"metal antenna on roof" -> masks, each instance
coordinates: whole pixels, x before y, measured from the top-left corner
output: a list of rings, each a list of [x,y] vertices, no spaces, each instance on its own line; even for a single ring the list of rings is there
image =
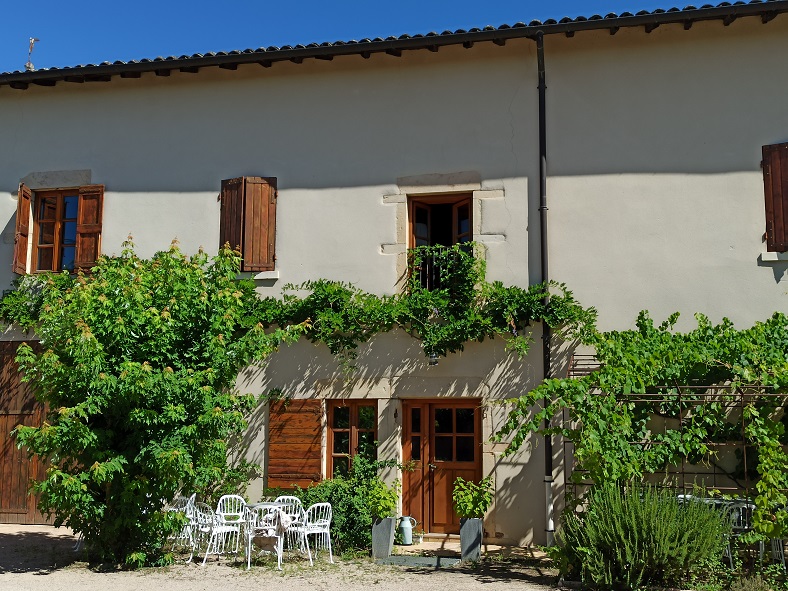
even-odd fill
[[[40,39],[31,37],[29,40],[29,44],[28,59],[25,65],[25,71],[31,71],[36,70],[31,60],[31,58],[35,43],[40,41]]]

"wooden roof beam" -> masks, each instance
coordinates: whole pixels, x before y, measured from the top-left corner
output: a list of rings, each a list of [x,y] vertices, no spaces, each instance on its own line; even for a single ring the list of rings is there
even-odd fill
[[[769,11],[761,14],[761,19],[763,24],[766,24],[772,20],[778,15],[777,11]]]
[[[10,87],[14,89],[21,90],[25,90],[28,88],[28,84],[23,82],[10,82]]]
[[[402,56],[402,50],[396,49],[388,49],[384,52],[388,55],[391,55],[398,58]]]
[[[226,64],[220,64],[219,67],[220,69],[233,70],[237,70],[239,64],[235,63],[228,63]]]
[[[195,74],[199,72],[199,68],[197,67],[185,66],[187,67],[182,67],[178,70],[182,73],[188,73]]]

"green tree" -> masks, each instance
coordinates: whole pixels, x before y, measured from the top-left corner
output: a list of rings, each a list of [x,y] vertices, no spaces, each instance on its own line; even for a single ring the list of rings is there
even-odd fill
[[[102,257],[90,274],[45,276],[21,281],[18,290],[0,304],[0,312],[6,320],[34,329],[41,340],[40,353],[22,344],[17,357],[26,381],[31,383],[38,397],[49,405],[48,419],[41,427],[18,427],[17,442],[48,462],[47,478],[33,486],[40,495],[40,509],[54,515],[56,525],[66,525],[81,534],[94,559],[136,565],[167,562],[162,541],[178,525],[176,516],[161,511],[162,504],[183,489],[210,500],[247,480],[256,467],[243,461],[228,461],[228,443],[246,427],[244,416],[255,406],[255,397],[239,393],[234,385],[240,369],[271,354],[282,343],[297,339],[303,331],[303,324],[283,330],[266,330],[250,313],[257,301],[253,281],[237,280],[240,258],[227,247],[211,260],[203,251],[186,257],[175,244],[146,261],[136,255],[129,241],[119,257]]]

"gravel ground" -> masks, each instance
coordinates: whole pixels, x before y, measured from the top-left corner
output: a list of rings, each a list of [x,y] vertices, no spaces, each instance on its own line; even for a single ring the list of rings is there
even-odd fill
[[[277,571],[275,561],[263,559],[246,572],[244,563],[210,557],[207,565],[179,564],[167,568],[124,571],[88,567],[73,550],[75,539],[68,530],[42,526],[22,526],[0,525],[0,589],[19,591],[136,591],[160,587],[169,591],[217,591],[231,586],[234,591],[286,590],[291,591],[333,589],[353,590],[373,588],[377,591],[436,591],[440,590],[463,591],[484,586],[485,591],[510,590],[513,586],[528,591],[549,591],[556,576],[538,560],[522,556],[498,555],[486,558],[480,565],[435,569],[376,565],[369,559],[345,560],[338,559],[336,564],[328,564],[322,554],[313,569],[298,556],[287,556],[283,572]]]

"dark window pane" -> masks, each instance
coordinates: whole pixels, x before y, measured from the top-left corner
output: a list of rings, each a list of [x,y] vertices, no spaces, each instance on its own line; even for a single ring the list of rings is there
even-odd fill
[[[350,432],[338,432],[334,433],[333,448],[333,453],[350,453]]]
[[[333,418],[332,427],[336,429],[346,429],[350,428],[350,407],[334,407],[333,412]]]
[[[421,436],[411,436],[411,460],[421,460]]]
[[[421,433],[421,408],[412,408],[411,411],[411,431],[415,433]]]
[[[75,221],[72,221],[63,223],[63,245],[74,245],[76,242],[76,226],[77,226]]]
[[[75,247],[73,246],[67,246],[63,248],[61,256],[61,269],[72,271],[74,269]]]
[[[375,406],[358,406],[358,429],[374,429],[376,421],[376,410]]]
[[[458,242],[459,244],[463,244],[471,241],[471,239],[470,235],[464,235],[466,236],[461,236],[458,238]]]
[[[457,226],[457,234],[460,235],[468,233],[470,231],[469,206],[464,206],[458,209]]]
[[[453,461],[453,437],[449,436],[435,436],[435,459],[438,461]]]
[[[38,253],[37,270],[53,270],[53,262],[54,250],[51,248],[39,248]]]
[[[55,224],[52,222],[48,223],[41,223],[39,226],[39,236],[38,245],[50,245],[54,244],[54,230]]]
[[[439,408],[435,410],[435,433],[453,433],[453,409],[449,408]]]
[[[57,201],[55,197],[47,197],[42,199],[40,203],[39,214],[39,220],[55,220],[56,216]]]
[[[474,443],[474,437],[470,436],[458,436],[456,439],[456,452],[457,454],[456,461],[466,461],[470,462],[474,461],[475,446]]]
[[[376,447],[373,432],[368,432],[360,431],[358,434],[358,447],[356,451],[359,454],[371,459],[376,456]]]
[[[341,457],[334,457],[333,460],[334,467],[333,472],[333,476],[344,476],[348,474],[349,470],[349,458],[340,456]]]
[[[76,219],[77,217],[78,198],[75,194],[74,196],[64,196],[64,219]]]
[[[474,433],[475,422],[474,419],[475,409],[471,408],[458,408],[456,411],[456,433]]]

